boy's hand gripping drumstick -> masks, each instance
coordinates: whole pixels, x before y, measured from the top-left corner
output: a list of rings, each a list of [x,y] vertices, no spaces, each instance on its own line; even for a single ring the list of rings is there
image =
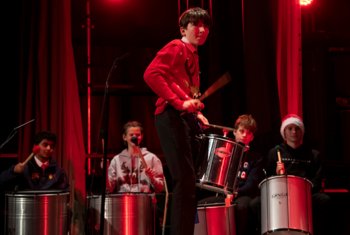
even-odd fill
[[[40,151],[40,147],[37,145],[35,145],[32,150],[32,152],[22,164],[24,165],[27,164],[28,161],[36,154]]]
[[[276,173],[281,175],[285,173],[284,164],[282,161],[281,155],[279,149],[277,151],[278,159],[276,171]]]

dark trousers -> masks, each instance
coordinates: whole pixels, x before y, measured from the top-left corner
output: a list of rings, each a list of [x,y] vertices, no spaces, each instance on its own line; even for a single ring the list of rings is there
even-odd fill
[[[256,217],[261,216],[255,212],[255,207],[256,206],[255,201],[257,199],[247,196],[240,196],[235,199],[235,205],[236,203],[235,209],[236,229],[237,235],[250,235],[259,234],[260,220]]]
[[[314,193],[312,196],[313,220],[313,224],[314,234],[317,235],[322,235],[331,234],[332,232],[331,228],[329,227],[331,218],[330,198],[327,194],[323,193]]]
[[[194,231],[194,227],[196,210],[195,185],[196,181],[191,142],[193,137],[190,127],[180,114],[180,112],[170,107],[168,107],[164,112],[155,116],[155,123],[160,142],[171,178],[172,198],[170,212],[170,235],[193,235]]]

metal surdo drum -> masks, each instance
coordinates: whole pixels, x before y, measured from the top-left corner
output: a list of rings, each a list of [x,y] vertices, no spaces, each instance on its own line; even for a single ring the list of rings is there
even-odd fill
[[[141,235],[153,235],[156,227],[154,226],[155,220],[154,218],[155,214],[154,210],[155,206],[153,200],[155,196],[154,194],[131,193],[124,193],[122,194],[114,194],[106,195],[105,199],[104,228],[104,235],[134,234]],[[87,234],[94,235],[100,234],[101,199],[101,195],[87,196],[88,220],[88,229]]]
[[[198,186],[203,188],[209,187],[208,189],[214,187],[230,191],[234,191],[236,177],[238,168],[244,152],[244,146],[235,142],[229,138],[213,134],[208,135],[199,136],[202,140],[199,155],[203,158],[202,163],[199,167],[197,175],[199,182]]]
[[[290,235],[313,234],[312,217],[312,205],[311,196],[312,184],[308,179],[290,175],[279,176],[275,176],[267,178],[260,183],[261,193],[261,218],[262,234],[267,234],[282,235],[286,234]]]
[[[197,206],[198,214],[198,221],[195,225],[194,235],[236,235],[236,230],[234,212],[234,205],[227,206],[221,203],[217,203],[215,204],[206,204]]]
[[[69,192],[56,190],[41,190],[39,191],[19,191],[15,193],[7,193],[5,199],[5,234],[16,235],[30,235],[34,234],[39,235],[63,235],[68,233],[69,225],[68,207],[69,199]]]

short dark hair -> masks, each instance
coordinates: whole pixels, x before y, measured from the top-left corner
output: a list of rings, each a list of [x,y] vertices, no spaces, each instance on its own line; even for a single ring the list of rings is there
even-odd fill
[[[51,141],[55,143],[57,139],[56,134],[46,131],[40,131],[42,132],[38,132],[34,137],[34,144],[36,144],[36,145],[40,143],[43,139],[46,139]]]
[[[141,123],[137,121],[128,121],[123,127],[123,134],[126,135],[129,128],[132,127],[139,127],[141,131],[142,134],[143,132],[143,127]]]
[[[257,124],[255,120],[252,116],[253,115],[244,114],[242,115],[240,115],[235,122],[234,126],[235,127],[233,128],[237,130],[241,124],[244,128],[245,128],[252,132],[254,134],[256,132],[257,128]]]
[[[208,12],[205,10],[199,7],[194,7],[196,8],[190,8],[186,10],[186,11],[182,13],[179,19],[179,26],[182,28],[186,28],[189,23],[194,23],[192,24],[196,25],[201,21],[205,26],[210,27],[211,25],[211,18]]]

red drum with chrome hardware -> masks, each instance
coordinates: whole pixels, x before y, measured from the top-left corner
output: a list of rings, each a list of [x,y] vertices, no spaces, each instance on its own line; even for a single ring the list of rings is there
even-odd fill
[[[153,235],[155,230],[155,220],[154,218],[155,214],[154,210],[155,206],[153,200],[155,196],[154,194],[131,193],[125,193],[121,194],[114,194],[106,195],[105,200],[104,229],[104,235],[124,234]],[[86,234],[94,235],[100,234],[100,229],[101,195],[87,196],[88,217],[89,221],[88,220],[89,228]]]
[[[5,209],[6,213],[5,218],[5,234],[22,235],[30,235],[34,234],[39,235],[65,235],[68,233],[69,225],[68,209],[69,197],[69,192],[57,190],[39,190],[37,191],[18,191],[14,193],[7,193],[5,200],[6,207]]]
[[[198,214],[198,221],[195,225],[194,235],[236,235],[235,216],[234,209],[234,205],[225,206],[225,204],[218,203],[214,204],[206,204],[197,206]]]
[[[287,175],[283,175],[279,176],[275,176],[267,178],[260,183],[261,193],[261,218],[262,234],[284,235],[286,234],[290,235],[313,234],[312,215],[312,205],[311,196],[312,184],[309,180],[297,176]]]
[[[197,175],[199,182],[198,186],[201,187],[210,189],[211,188],[218,188],[221,190],[235,191],[235,184],[237,172],[239,166],[244,152],[244,146],[235,142],[229,138],[213,134],[200,136],[202,142],[200,151],[200,155],[204,158],[203,161],[198,170],[198,174]]]

